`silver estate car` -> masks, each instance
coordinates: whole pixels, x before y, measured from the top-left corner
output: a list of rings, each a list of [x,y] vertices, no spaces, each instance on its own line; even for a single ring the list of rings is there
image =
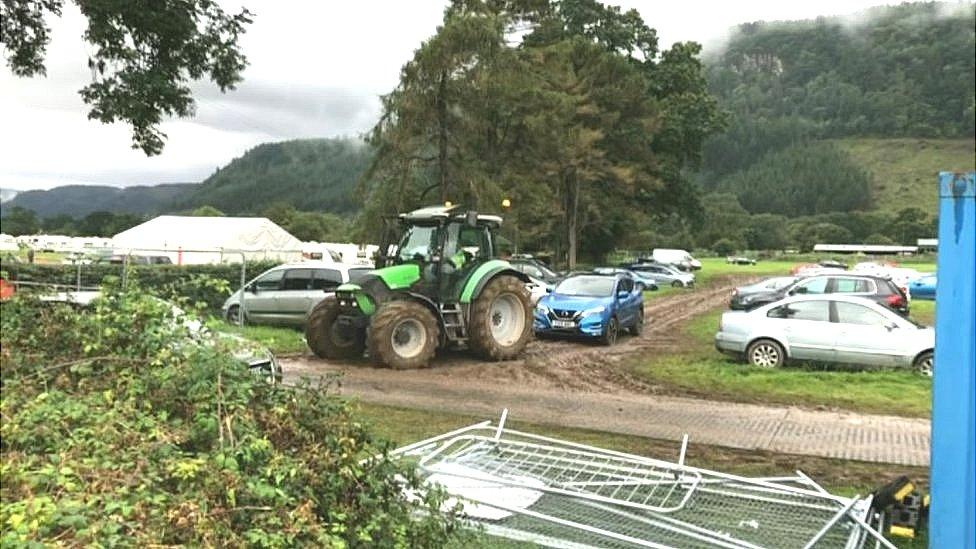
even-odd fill
[[[314,261],[307,261],[277,266],[264,272],[246,284],[243,292],[245,321],[249,323],[303,326],[307,316],[313,307],[343,283],[355,281],[372,268],[367,266]],[[236,324],[240,319],[242,291],[238,290],[227,299],[222,307],[222,315],[228,322]]]
[[[715,346],[720,351],[742,355],[753,365],[764,367],[779,367],[788,359],[843,363],[870,366],[909,367],[925,375],[933,375],[934,330],[918,325],[870,299],[836,294],[820,295],[797,295],[748,311],[731,311],[723,314],[719,330],[715,336]]]

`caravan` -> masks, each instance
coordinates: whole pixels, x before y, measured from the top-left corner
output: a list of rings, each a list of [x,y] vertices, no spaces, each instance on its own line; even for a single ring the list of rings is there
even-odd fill
[[[674,266],[685,271],[696,270],[700,270],[702,266],[700,261],[691,256],[689,252],[679,249],[653,249],[652,256],[653,261]]]

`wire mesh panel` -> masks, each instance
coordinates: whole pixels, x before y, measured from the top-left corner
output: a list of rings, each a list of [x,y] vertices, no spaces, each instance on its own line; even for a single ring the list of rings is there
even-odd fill
[[[403,455],[415,455],[428,483],[440,485],[464,506],[465,513],[493,534],[552,547],[587,547],[766,548],[858,548],[877,533],[865,523],[870,501],[830,495],[800,472],[796,477],[748,478],[586,446],[532,434],[494,428],[484,423],[404,448]]]

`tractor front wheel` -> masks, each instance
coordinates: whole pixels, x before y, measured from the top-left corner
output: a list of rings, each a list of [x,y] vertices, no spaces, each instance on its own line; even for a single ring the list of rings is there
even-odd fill
[[[472,305],[469,327],[469,343],[473,351],[485,359],[494,360],[508,360],[518,357],[529,342],[532,332],[532,308],[529,295],[522,281],[514,277],[503,275],[491,280]]]
[[[439,330],[437,319],[426,306],[416,301],[401,300],[388,302],[381,306],[371,320],[367,341],[369,355],[374,362],[396,369],[408,369],[425,367],[433,357],[438,346]]]
[[[358,332],[350,332],[354,328],[339,326],[336,321],[339,315],[339,309],[338,302],[335,296],[328,296],[314,307],[307,318],[305,332],[307,344],[316,356],[327,359],[345,359],[361,357],[365,346],[363,334]]]

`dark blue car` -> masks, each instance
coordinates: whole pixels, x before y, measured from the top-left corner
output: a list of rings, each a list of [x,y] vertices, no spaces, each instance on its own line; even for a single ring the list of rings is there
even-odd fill
[[[625,329],[634,335],[639,335],[643,328],[643,285],[626,274],[601,275],[593,274],[578,274],[565,279],[558,284],[551,293],[543,297],[536,306],[534,317],[534,331],[540,335],[582,336],[600,339],[604,344],[611,345],[615,342],[620,331]]]

